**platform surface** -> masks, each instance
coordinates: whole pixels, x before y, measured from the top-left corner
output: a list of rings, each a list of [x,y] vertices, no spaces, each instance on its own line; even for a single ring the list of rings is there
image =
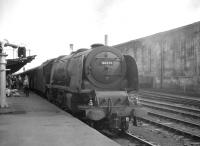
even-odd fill
[[[69,114],[61,110],[57,107],[39,96],[33,93],[32,92],[28,98],[23,95],[22,93],[20,97],[9,97],[8,99],[9,109],[5,110],[1,110],[0,117],[0,146],[120,146],[117,143],[109,139],[98,132],[72,116]]]

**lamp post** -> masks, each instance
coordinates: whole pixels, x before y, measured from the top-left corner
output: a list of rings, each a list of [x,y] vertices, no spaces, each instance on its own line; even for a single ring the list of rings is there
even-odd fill
[[[17,48],[19,46],[12,44],[11,44],[6,40],[2,41],[0,41],[0,108],[4,108],[8,107],[8,105],[6,99],[6,58],[7,54],[4,51],[4,47],[9,46],[13,48]]]
[[[4,51],[5,43],[7,43],[3,41],[1,42],[0,43],[0,108],[4,108],[8,107],[8,105],[6,99],[6,58],[7,54]]]

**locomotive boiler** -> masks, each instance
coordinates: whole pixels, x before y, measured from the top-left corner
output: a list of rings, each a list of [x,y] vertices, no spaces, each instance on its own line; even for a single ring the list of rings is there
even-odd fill
[[[29,75],[30,81],[30,88],[37,90],[44,94],[47,99],[72,112],[81,114],[85,118],[95,123],[101,121],[107,123],[108,127],[112,129],[116,129],[127,130],[129,121],[134,117],[135,109],[137,105],[138,93],[137,95],[138,87],[138,72],[135,59],[128,55],[124,55],[118,50],[112,47],[101,45],[92,45],[92,49],[81,49],[67,56],[62,56],[46,61],[40,66],[24,73]],[[131,91],[131,95],[127,93]]]

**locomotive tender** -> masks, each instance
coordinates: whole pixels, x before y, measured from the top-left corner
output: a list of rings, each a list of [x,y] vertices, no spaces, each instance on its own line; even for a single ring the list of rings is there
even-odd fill
[[[129,121],[129,120],[134,118],[134,109],[137,107],[136,102],[138,98],[138,72],[135,59],[128,55],[122,55],[120,51],[112,47],[97,44],[93,45],[91,49],[81,49],[69,55],[63,56],[46,61],[40,66],[22,73],[24,74],[28,74],[30,83],[30,88],[34,89],[43,93],[48,100],[56,103],[62,107],[69,110],[74,113],[82,113],[86,119],[94,122],[101,121],[106,121],[107,125],[112,129],[116,129],[127,130]],[[131,94],[127,93],[131,90]]]

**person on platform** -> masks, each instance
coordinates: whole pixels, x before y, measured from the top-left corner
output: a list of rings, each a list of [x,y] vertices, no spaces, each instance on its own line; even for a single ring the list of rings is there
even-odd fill
[[[6,77],[6,87],[10,89],[12,88],[12,78],[10,74],[9,73]]]
[[[19,91],[22,87],[22,82],[23,84],[21,76],[19,75],[17,79],[17,89],[19,89]]]
[[[23,85],[24,87],[24,91],[27,97],[29,96],[29,80],[27,74],[24,79]]]

